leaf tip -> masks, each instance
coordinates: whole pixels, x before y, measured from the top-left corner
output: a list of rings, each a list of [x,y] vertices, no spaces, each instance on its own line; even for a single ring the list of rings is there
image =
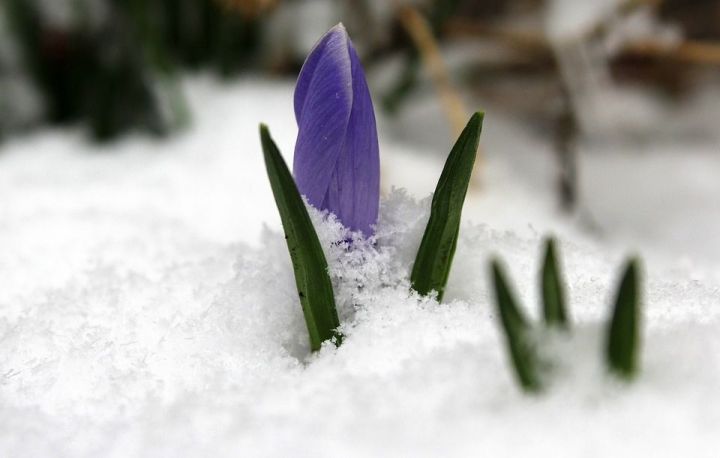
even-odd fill
[[[544,258],[541,271],[540,280],[541,294],[543,305],[543,314],[546,325],[564,328],[568,328],[568,319],[565,302],[565,289],[562,278],[557,253],[557,240],[552,236],[547,236],[544,241]]]
[[[473,112],[473,114],[467,124],[467,127],[475,131],[480,131],[484,120],[484,112],[480,111]]]
[[[557,241],[556,237],[552,235],[549,235],[545,237],[544,242],[546,253],[551,252],[554,254],[557,246]]]
[[[493,279],[496,306],[500,317],[500,327],[505,337],[507,349],[517,382],[526,393],[536,393],[542,390],[542,383],[538,369],[537,357],[529,336],[530,326],[521,311],[505,278],[501,262],[496,258],[492,258],[490,263]]]
[[[260,123],[259,126],[259,130],[261,138],[265,139],[270,137],[270,134],[268,126],[264,123]]]
[[[608,330],[607,351],[606,356],[609,369],[614,373],[626,379],[631,379],[637,374],[638,368],[640,308],[640,278],[641,262],[638,257],[633,256],[626,261],[617,294]]]

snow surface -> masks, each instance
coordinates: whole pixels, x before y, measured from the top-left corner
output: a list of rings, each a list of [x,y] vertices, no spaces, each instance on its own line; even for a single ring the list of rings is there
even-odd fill
[[[331,218],[312,212],[330,263],[346,343],[310,355],[289,261],[261,158],[256,124],[267,121],[282,151],[290,154],[295,135],[290,83],[248,81],[226,87],[201,78],[188,86],[196,117],[194,129],[165,143],[133,137],[101,150],[84,142],[81,133],[46,132],[7,144],[0,159],[0,456],[7,457],[362,456],[716,456],[720,438],[720,271],[717,263],[676,262],[659,244],[646,257],[643,372],[633,385],[620,384],[604,373],[601,363],[603,332],[626,239],[593,238],[554,213],[549,193],[529,180],[526,168],[543,163],[544,149],[506,123],[489,115],[483,142],[490,150],[483,182],[472,191],[444,304],[408,292],[408,273],[428,215],[427,189],[432,189],[443,161],[383,136],[384,195],[376,245],[357,242],[352,250],[340,242],[347,235]],[[561,234],[561,251],[570,290],[575,334],[551,342],[560,359],[555,381],[545,396],[527,397],[518,390],[511,376],[488,289],[486,262],[491,253],[502,255],[528,313],[537,316],[537,273],[542,235],[550,228]],[[390,186],[412,184],[422,200]]]
[[[549,36],[554,39],[575,39],[579,38],[598,25],[614,16],[622,2],[621,0],[550,0],[547,5],[546,16],[546,29]]]

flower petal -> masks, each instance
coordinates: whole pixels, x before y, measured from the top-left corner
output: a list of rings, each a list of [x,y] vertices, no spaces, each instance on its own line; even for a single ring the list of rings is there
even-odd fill
[[[328,42],[334,41],[330,44],[331,48],[335,42],[340,42],[344,39],[341,35],[346,34],[342,24],[338,24],[328,31],[313,47],[302,66],[296,84],[294,94],[294,109],[297,123],[299,123],[303,108],[307,95],[309,87],[318,64],[322,56],[328,52]]]
[[[368,86],[358,55],[351,42],[348,39],[348,51],[350,56],[352,71],[353,102],[344,145],[338,160],[336,171],[324,199],[323,206],[336,214],[340,221],[354,231],[362,231],[364,235],[368,236],[374,233],[372,226],[376,224],[378,216],[380,176],[379,151],[375,116]]]
[[[352,67],[348,47],[349,39],[343,26],[339,25],[329,31],[319,42],[308,57],[302,69],[297,83],[295,95],[295,108],[299,131],[295,149],[293,168],[295,179],[299,190],[314,207],[321,208],[345,141],[346,132],[352,106],[352,83],[351,79]]]

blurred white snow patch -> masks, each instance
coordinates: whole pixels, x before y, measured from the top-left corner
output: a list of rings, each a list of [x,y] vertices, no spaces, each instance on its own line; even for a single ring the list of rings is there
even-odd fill
[[[264,47],[270,63],[279,62],[285,59],[304,59],[318,41],[331,27],[340,22],[342,18],[337,7],[332,0],[306,0],[296,3],[289,3],[282,8],[275,8],[268,18],[266,29],[263,35]]]
[[[716,235],[720,232],[720,198],[720,184],[717,179],[720,174],[720,160],[717,156],[717,144],[696,143],[694,139],[684,142],[667,138],[663,143],[646,146],[636,142],[611,142],[607,144],[584,145],[579,165],[582,178],[580,188],[584,206],[602,230],[632,241],[653,253],[664,252],[671,257],[687,257],[694,263],[708,263],[716,265],[720,255],[720,241]]]
[[[613,17],[624,0],[551,0],[547,2],[545,19],[548,36],[555,40],[576,39],[582,37],[599,24]]]
[[[646,135],[655,133],[659,130],[658,126],[666,126],[662,121],[672,115],[672,109],[656,94],[643,88],[621,86],[614,81],[610,69],[610,59],[629,42],[647,39],[670,46],[679,42],[681,35],[678,28],[660,23],[650,7],[638,7],[630,11],[622,11],[628,5],[622,0],[551,0],[547,6],[545,20],[545,31],[551,42],[569,98],[584,134],[596,137],[628,137],[638,132]]]
[[[682,30],[676,25],[669,23],[662,23],[658,20],[655,9],[649,7],[637,7],[632,12],[615,17],[603,38],[603,43],[609,55],[613,55],[622,50],[623,46],[629,42],[649,39],[656,43],[665,45],[669,47],[680,43],[683,37]]]

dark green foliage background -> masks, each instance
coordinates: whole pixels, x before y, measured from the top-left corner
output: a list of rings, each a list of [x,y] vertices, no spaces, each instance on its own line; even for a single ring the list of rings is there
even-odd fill
[[[159,85],[171,80],[180,68],[212,68],[225,77],[235,75],[253,57],[257,47],[259,27],[257,22],[226,9],[214,0],[101,0],[109,14],[101,21],[93,20],[85,0],[74,2],[73,20],[67,25],[54,24],[47,18],[38,0],[7,0],[0,5],[7,19],[11,36],[16,43],[26,72],[40,95],[46,110],[44,121],[62,125],[79,122],[87,125],[96,140],[110,140],[133,128],[160,135],[166,134],[177,124],[164,113]],[[174,117],[181,118],[181,113],[171,113]],[[170,106],[176,111],[181,103]]]

